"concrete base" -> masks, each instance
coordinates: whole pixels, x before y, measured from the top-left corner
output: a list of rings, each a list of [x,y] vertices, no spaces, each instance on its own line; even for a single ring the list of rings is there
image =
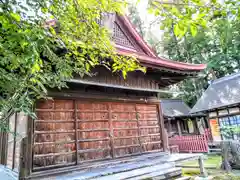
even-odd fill
[[[213,176],[210,176],[206,177],[195,177],[194,180],[212,180],[213,178]]]

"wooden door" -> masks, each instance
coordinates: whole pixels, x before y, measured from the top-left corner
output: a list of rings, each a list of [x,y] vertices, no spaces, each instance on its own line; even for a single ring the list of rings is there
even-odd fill
[[[136,106],[137,116],[139,124],[139,128],[140,140],[142,147],[142,151],[144,152],[148,152],[156,150],[161,150],[163,146],[162,145],[161,136],[161,132],[159,118],[157,107],[157,105],[145,104],[137,104]]]
[[[35,126],[33,137],[34,144],[33,145],[33,169],[36,170],[41,170],[41,169],[65,165],[70,165],[75,164],[76,160],[76,150],[75,143],[76,139],[75,132],[75,125],[74,104],[74,100],[50,100],[46,101],[39,101],[37,104],[36,114],[38,118],[37,120],[34,120]]]
[[[110,142],[109,119],[109,107],[108,103],[104,102],[90,102],[78,100],[76,101],[77,105],[77,118],[78,130],[77,128],[78,134],[78,143],[79,161],[94,160],[107,159],[112,157],[111,153]]]
[[[112,117],[113,139],[114,148],[113,151],[116,157],[120,157],[125,156],[131,154],[137,154],[141,153],[142,149],[141,144],[140,146],[139,132],[138,121],[137,119],[136,106],[135,104],[123,103],[111,103],[110,108]]]
[[[157,109],[157,105],[142,104],[120,103],[111,103],[110,108],[112,119],[111,117],[112,122],[114,145],[113,150],[116,157],[120,157],[132,154],[139,154],[142,152],[148,152],[156,150],[160,150],[162,147],[161,136],[161,132],[159,124],[159,118]]]
[[[60,100],[56,99],[54,100],[38,102],[36,111],[38,118],[35,122],[34,143],[34,151],[33,158],[34,168],[43,167],[47,168],[65,165],[79,164],[87,161],[91,161],[115,158],[134,154],[138,154],[155,150],[161,150],[162,146],[158,116],[157,105],[126,103],[107,102],[79,100]]]

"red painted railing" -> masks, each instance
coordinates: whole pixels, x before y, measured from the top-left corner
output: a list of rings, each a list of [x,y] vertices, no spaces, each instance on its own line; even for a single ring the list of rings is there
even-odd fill
[[[213,140],[210,128],[209,129],[205,129],[205,135],[208,142],[212,142]]]
[[[203,152],[208,152],[208,141],[212,140],[211,139],[211,134],[209,130],[207,128],[204,135],[195,135],[179,136],[175,136],[170,138],[169,141],[169,145],[177,145],[179,149],[179,152],[194,152],[198,153]]]

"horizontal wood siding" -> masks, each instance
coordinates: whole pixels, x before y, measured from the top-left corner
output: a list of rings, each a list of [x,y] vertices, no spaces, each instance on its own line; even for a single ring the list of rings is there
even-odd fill
[[[33,160],[33,169],[38,170],[46,168],[50,168],[78,164],[90,161],[109,159],[147,152],[155,150],[162,150],[162,145],[157,110],[157,105],[145,104],[108,102],[77,100],[66,100],[57,99],[53,100],[43,101],[38,102],[36,111],[38,118],[35,122]]]
[[[143,72],[132,72],[128,73],[128,76],[125,80],[120,73],[118,73],[112,74],[112,72],[104,68],[97,68],[92,70],[94,75],[90,77],[91,76],[86,76],[82,79],[92,82],[103,83],[110,85],[118,85],[135,88],[153,89],[155,89],[153,90],[160,89],[159,84],[159,76],[158,76],[155,81],[154,78],[152,76],[144,74]]]

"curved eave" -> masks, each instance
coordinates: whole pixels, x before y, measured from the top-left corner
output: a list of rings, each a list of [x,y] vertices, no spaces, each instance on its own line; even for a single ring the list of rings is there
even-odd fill
[[[118,17],[133,36],[135,40],[139,43],[140,47],[142,47],[146,53],[150,56],[157,57],[156,53],[153,50],[143,39],[137,31],[126,15],[119,15]]]
[[[167,68],[172,70],[189,71],[195,72],[199,72],[205,69],[207,65],[203,64],[195,64],[183,63],[166,59],[157,57],[151,57],[137,53],[132,52],[120,49],[117,49],[118,54],[125,56],[132,56],[136,58],[142,63],[152,65],[153,67],[160,68],[162,67]]]

